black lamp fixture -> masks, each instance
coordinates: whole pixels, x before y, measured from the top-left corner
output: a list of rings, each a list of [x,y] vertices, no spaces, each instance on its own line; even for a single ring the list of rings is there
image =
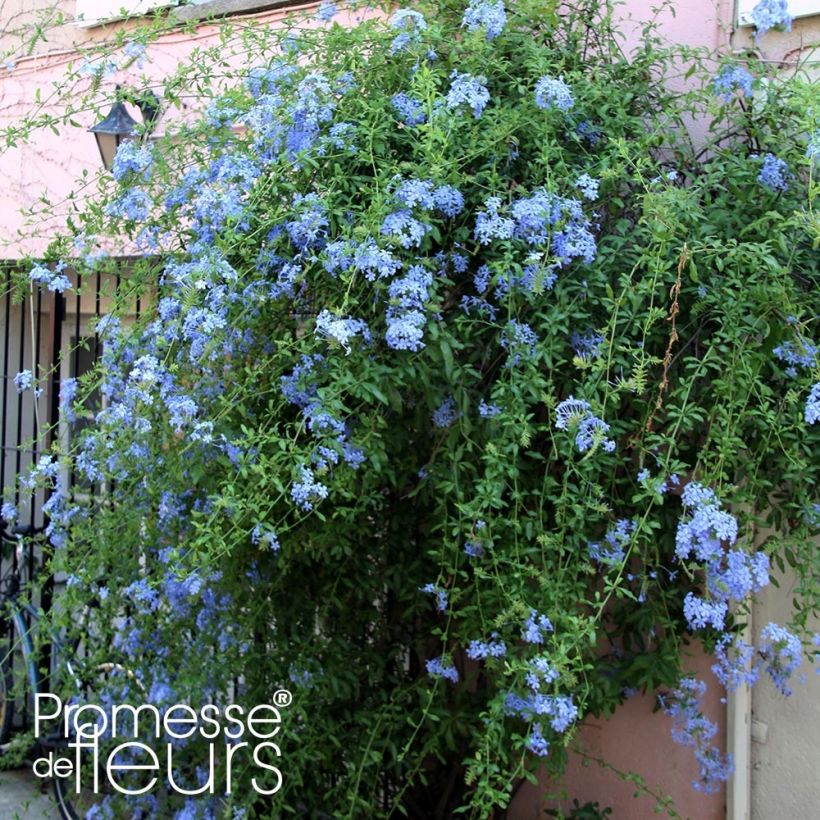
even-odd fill
[[[118,100],[112,106],[108,114],[102,121],[91,127],[89,131],[94,134],[103,164],[106,170],[111,170],[118,147],[125,141],[137,138],[141,124],[131,116],[123,102]],[[156,96],[148,90],[137,100],[137,104],[142,114],[143,119],[142,128],[143,132],[149,132],[153,127],[159,112],[159,105]]]

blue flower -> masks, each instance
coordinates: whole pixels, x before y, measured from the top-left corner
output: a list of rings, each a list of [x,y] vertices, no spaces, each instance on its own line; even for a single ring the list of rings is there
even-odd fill
[[[40,264],[35,264],[29,273],[29,277],[32,282],[51,291],[61,293],[72,288],[71,282],[63,272],[65,268],[65,263],[59,261],[52,270]]]
[[[33,385],[34,381],[32,372],[29,370],[23,370],[15,375],[13,380],[18,394],[31,389]]]
[[[474,232],[475,238],[482,244],[488,244],[494,239],[509,239],[512,235],[516,225],[511,219],[498,213],[502,206],[500,197],[491,197],[486,200],[485,205],[486,210],[477,214]]]
[[[355,336],[360,335],[366,343],[371,339],[370,332],[365,322],[359,319],[339,317],[324,308],[316,318],[315,323],[315,332],[317,336],[330,339],[337,343],[349,354],[351,350],[350,343]]]
[[[442,656],[438,658],[427,660],[426,665],[427,672],[431,677],[449,680],[453,684],[457,683],[459,679],[459,675],[457,670],[453,664],[451,659]]]
[[[422,103],[416,99],[402,92],[393,95],[391,102],[393,107],[399,115],[402,121],[407,125],[412,127],[426,122],[426,115]]]
[[[726,541],[732,544],[737,540],[737,521],[733,516],[722,510],[715,504],[707,504],[697,508],[689,520],[679,522],[676,535],[676,555],[679,560],[687,560],[694,551],[696,559],[704,563],[716,559],[722,553],[722,542]]]
[[[727,635],[718,642],[715,648],[715,655],[718,661],[710,668],[729,693],[735,691],[742,685],[752,686],[758,681],[760,666],[756,659],[756,653],[754,647],[744,641],[738,636],[731,638]]]
[[[428,298],[428,290],[432,284],[432,275],[421,266],[415,265],[410,268],[405,276],[391,282],[387,292],[391,303],[387,313],[387,329],[385,337],[388,345],[391,349],[418,351],[424,347],[423,332],[427,320],[424,312],[424,305]]]
[[[562,75],[557,79],[548,76],[544,76],[536,83],[535,94],[536,105],[542,109],[556,108],[565,112],[571,109],[574,104],[574,100],[571,89],[564,81]]]
[[[432,415],[433,424],[440,429],[445,429],[449,427],[460,417],[461,413],[456,410],[454,397],[450,396],[436,409]]]
[[[322,248],[325,239],[328,222],[325,207],[315,192],[304,196],[296,194],[291,205],[296,213],[296,218],[285,223],[285,228],[294,246],[300,251]]]
[[[526,643],[535,644],[543,644],[546,634],[553,631],[553,626],[550,620],[544,615],[538,613],[535,609],[531,609],[522,629],[522,638]]]
[[[752,20],[756,28],[755,38],[762,38],[771,28],[780,27],[787,31],[791,31],[792,18],[789,13],[787,0],[761,0],[753,9],[751,13]]]
[[[316,14],[316,18],[324,22],[329,22],[337,14],[338,10],[336,4],[330,0],[323,0],[318,9]]]
[[[391,46],[391,52],[395,54],[411,45],[415,45],[420,39],[420,33],[426,29],[427,25],[423,15],[416,11],[407,9],[401,9],[396,12],[391,19],[390,24],[392,28],[401,32],[394,39]]]
[[[820,382],[814,384],[810,391],[806,402],[804,414],[805,420],[807,424],[813,424],[820,420]]]
[[[761,631],[759,647],[766,670],[779,690],[787,697],[792,693],[788,682],[792,674],[802,664],[802,648],[800,640],[786,629],[770,621]]]
[[[710,626],[719,631],[723,631],[725,624],[725,618],[728,612],[728,605],[723,601],[708,601],[698,597],[689,591],[684,600],[683,612],[690,629],[695,630]]]
[[[515,320],[510,320],[503,331],[501,338],[501,346],[509,351],[508,366],[514,366],[520,363],[522,356],[532,360],[536,355],[538,339],[537,335],[527,323],[522,323]]]
[[[314,503],[328,497],[328,488],[323,484],[315,480],[312,470],[303,465],[300,468],[300,480],[293,483],[291,490],[291,495],[293,499],[300,508],[305,511],[311,511],[314,507]]]
[[[325,250],[326,255],[324,265],[326,270],[332,274],[344,271],[354,270],[362,273],[367,281],[373,281],[377,278],[384,278],[392,276],[402,267],[402,263],[392,255],[390,251],[378,247],[373,239],[369,237],[359,244],[349,244],[343,241],[336,241],[329,244]]]
[[[583,361],[587,362],[597,358],[600,354],[600,349],[604,342],[604,336],[595,332],[587,332],[583,333],[573,332],[570,339],[570,343],[574,350],[575,356]]]
[[[462,25],[472,32],[482,26],[485,30],[487,40],[492,40],[501,33],[507,22],[503,0],[496,0],[496,2],[489,2],[489,0],[470,0],[470,3],[463,16]]]
[[[497,634],[493,633],[490,641],[481,641],[475,640],[470,643],[466,651],[467,657],[473,660],[482,660],[491,657],[496,658],[505,657],[507,650],[507,646],[503,640],[499,640]]]
[[[409,209],[402,209],[388,215],[384,220],[381,227],[382,235],[388,236],[396,241],[403,247],[407,249],[419,246],[431,226],[416,219]]]
[[[604,537],[604,544],[597,542],[589,542],[588,547],[589,557],[599,563],[610,566],[616,566],[622,564],[625,559],[625,549],[628,545],[636,528],[635,522],[627,519],[620,519],[609,529]]]
[[[717,732],[717,726],[703,715],[700,708],[700,701],[706,690],[705,682],[685,677],[668,695],[659,699],[666,713],[673,718],[672,738],[679,744],[693,748],[699,771],[699,779],[693,782],[694,788],[705,793],[713,793],[731,776],[734,767],[731,755],[722,755],[710,742]]]
[[[18,513],[16,506],[10,502],[4,502],[0,508],[0,517],[5,523],[13,524],[17,521]]]
[[[736,89],[748,96],[751,95],[753,79],[751,74],[744,68],[738,65],[725,65],[716,76],[713,83],[714,93],[723,97],[724,101],[729,102],[732,98]]]
[[[582,173],[575,182],[575,185],[581,192],[585,199],[586,199],[591,201],[597,199],[600,181],[592,177],[586,173]]]
[[[791,365],[786,374],[791,376],[796,375],[796,368],[810,369],[814,367],[817,361],[818,347],[811,341],[798,334],[795,342],[790,340],[782,343],[773,349],[773,353],[777,359]]]
[[[106,210],[109,216],[116,218],[124,218],[135,221],[144,220],[148,215],[150,204],[150,200],[147,193],[141,189],[134,187],[126,190],[116,199],[109,203]]]
[[[762,185],[773,192],[784,192],[788,189],[790,174],[787,163],[770,153],[764,154],[763,164],[757,178]]]
[[[419,591],[429,594],[434,595],[436,599],[436,609],[440,612],[446,612],[448,607],[448,598],[446,590],[433,583],[429,583],[419,588]]]
[[[576,431],[576,445],[580,452],[587,452],[594,446],[600,443],[606,452],[613,452],[616,446],[614,440],[607,438],[606,434],[609,430],[609,425],[594,415],[588,402],[570,397],[556,406],[556,429],[565,430],[575,427]]]
[[[541,757],[547,756],[549,752],[549,743],[544,737],[542,733],[542,728],[540,723],[534,723],[531,728],[530,733],[526,741],[527,748],[535,755]]]
[[[480,416],[484,418],[493,418],[501,413],[501,408],[494,404],[487,404],[483,398],[479,402],[478,411]]]
[[[135,140],[126,140],[119,145],[115,155],[112,170],[112,174],[117,181],[121,181],[126,177],[132,175],[141,177],[146,182],[150,176],[150,169],[153,163],[153,156],[149,145],[142,146]]]
[[[434,189],[432,193],[433,201],[436,208],[443,214],[448,217],[454,217],[462,211],[464,206],[464,200],[462,194],[455,187],[447,185],[443,185]]]
[[[479,118],[490,99],[489,92],[484,84],[485,78],[480,76],[476,77],[466,73],[462,74],[455,70],[451,73],[451,84],[446,97],[446,106],[451,109],[457,109],[462,106],[466,106],[472,109],[473,116]]]

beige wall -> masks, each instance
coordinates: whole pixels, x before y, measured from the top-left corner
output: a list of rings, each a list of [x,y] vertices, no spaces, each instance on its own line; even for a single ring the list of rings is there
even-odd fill
[[[752,820],[800,820],[820,817],[820,678],[815,669],[820,663],[810,664],[805,662],[793,682],[793,694],[787,699],[767,680],[761,680],[752,692],[752,742],[751,746]],[[786,625],[791,615],[791,602],[794,595],[794,576],[788,575],[780,580],[780,588],[768,587],[760,597],[753,611],[755,637],[769,621]],[[810,628],[820,633],[820,616],[810,620]]]

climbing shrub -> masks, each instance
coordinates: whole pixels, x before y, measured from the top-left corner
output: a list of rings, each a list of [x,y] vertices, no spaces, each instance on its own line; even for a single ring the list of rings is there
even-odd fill
[[[25,486],[47,484],[52,567],[69,578],[61,612],[77,612],[93,599],[93,629],[82,636],[89,664],[112,660],[134,673],[117,695],[156,704],[265,704],[283,687],[294,693],[280,733],[282,785],[272,797],[258,797],[250,781],[275,786],[252,761],[233,771],[233,794],[181,798],[166,811],[193,818],[228,807],[247,816],[492,816],[541,765],[559,775],[584,717],[607,715],[635,692],[660,692],[679,739],[695,747],[702,789],[715,789],[731,770],[698,706],[704,685],[680,674],[694,641],[715,653],[719,679],[729,688],[767,671],[782,689],[810,646],[804,625],[817,608],[818,434],[816,132],[807,83],[773,80],[753,53],[731,64],[662,44],[648,27],[643,43],[627,56],[609,9],[596,2],[443,2],[342,18],[325,2],[316,21],[295,18],[278,30],[224,23],[220,48],[195,54],[161,88],[166,136],[125,143],[100,191],[30,273],[36,286],[69,294],[77,277],[116,265],[101,250],[110,236],[141,253],[113,297],[117,307],[96,326],[103,357],[94,375],[61,385],[65,418],[79,414],[95,390],[103,397],[92,425],[22,478]],[[739,637],[752,596],[788,564],[799,574],[801,595],[791,625],[767,625],[750,645]],[[186,86],[207,100],[198,118],[174,122],[173,107]],[[126,319],[137,295],[154,306],[133,323]],[[159,812],[152,794],[132,800],[132,811]],[[94,811],[116,817],[121,796],[109,795]],[[181,753],[205,766],[201,748],[191,740]],[[243,65],[222,56],[241,42]],[[688,69],[687,91],[670,81]],[[75,485],[59,481],[70,463]]]

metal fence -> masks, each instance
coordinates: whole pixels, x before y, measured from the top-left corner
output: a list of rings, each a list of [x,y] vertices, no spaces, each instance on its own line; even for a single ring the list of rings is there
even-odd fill
[[[48,499],[47,491],[22,492],[15,477],[31,468],[57,440],[64,448],[89,423],[101,405],[100,395],[92,393],[76,420],[70,423],[60,415],[60,385],[67,377],[76,378],[93,369],[102,351],[102,342],[95,330],[97,320],[122,298],[122,273],[97,273],[84,276],[66,271],[73,287],[64,294],[34,290],[22,296],[14,292],[12,271],[0,275],[5,286],[0,301],[0,362],[2,366],[2,419],[0,423],[0,488],[18,510],[18,526],[40,528],[45,525],[43,505]],[[26,562],[25,575],[32,578],[47,557],[40,548],[30,547],[21,553],[12,549],[0,562],[0,576]],[[31,602],[35,608],[49,609],[60,589],[61,578],[50,576],[31,589]],[[67,472],[59,477],[64,490],[87,493],[95,490],[79,483],[75,475]],[[14,376],[25,370],[33,372],[36,390],[18,390]],[[25,728],[29,717],[26,696],[17,710],[17,728]],[[141,310],[140,298],[131,300],[129,314],[137,319]],[[44,668],[50,668],[47,647],[42,660]],[[0,630],[8,627],[0,616]]]

